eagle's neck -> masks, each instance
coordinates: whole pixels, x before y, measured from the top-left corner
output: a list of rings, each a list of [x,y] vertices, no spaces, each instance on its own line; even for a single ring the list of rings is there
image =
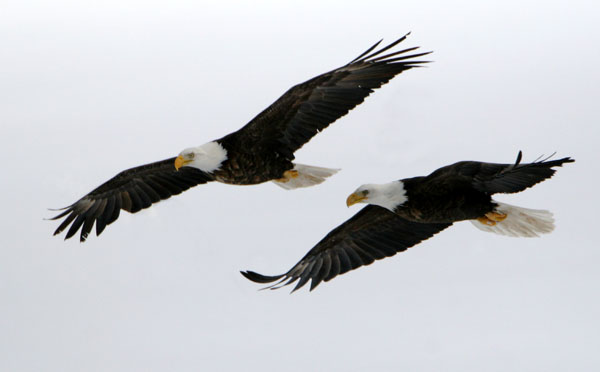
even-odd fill
[[[192,162],[188,165],[208,173],[214,172],[214,171],[219,169],[224,161],[227,160],[228,156],[227,150],[217,141],[212,141],[195,148],[194,149],[195,156]]]
[[[396,208],[406,202],[408,199],[404,185],[402,181],[395,181],[388,183],[371,185],[371,189],[369,194],[368,203],[383,207],[393,212]]]

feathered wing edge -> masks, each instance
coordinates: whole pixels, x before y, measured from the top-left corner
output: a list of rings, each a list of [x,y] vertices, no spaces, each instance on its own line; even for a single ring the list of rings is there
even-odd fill
[[[310,280],[310,291],[314,289],[323,281],[327,282],[337,276],[387,257],[390,257],[411,247],[427,239],[451,225],[450,223],[428,224],[413,222],[404,219],[386,209],[373,205],[369,205],[332,231],[314,247],[291,269],[286,273],[280,275],[268,276],[251,271],[241,271],[242,275],[252,281],[263,284],[277,282],[262,289],[277,289],[299,281],[292,292],[301,288]]]
[[[81,227],[80,242],[85,242],[95,223],[96,227],[96,235],[100,235],[106,227],[118,219],[121,209],[133,214],[171,196],[176,195],[196,185],[212,181],[215,177],[191,167],[185,167],[178,171],[174,167],[174,157],[160,161],[132,168],[121,172],[86,195],[68,207],[62,208],[62,212],[48,220],[56,220],[66,217],[55,231],[54,235],[59,234],[69,226],[65,239],[72,238]]]
[[[366,55],[376,48],[384,39],[380,40],[360,55],[348,63],[347,66],[369,62],[373,63],[376,62],[384,62],[389,63],[427,55],[433,52],[430,51],[408,55],[393,59],[392,57],[410,52],[419,48],[419,46],[408,48],[384,55],[380,55],[384,52],[392,48],[405,40],[410,34],[410,32],[386,46],[368,55]],[[412,61],[409,63],[415,63],[415,67],[419,64],[427,63],[430,61]]]
[[[430,61],[415,59],[431,52],[409,54],[420,47],[409,48],[383,55],[383,53],[406,39],[407,34],[388,45],[373,52],[380,42],[375,44],[349,63],[314,77],[292,87],[238,131],[228,135],[228,139],[247,144],[258,139],[264,143],[271,142],[281,156],[293,159],[293,154],[313,137],[363,102],[369,95],[402,72]]]
[[[510,165],[492,164],[483,163],[484,171],[487,166],[493,172],[495,168],[500,168],[496,173],[489,175],[483,174],[475,177],[473,183],[476,188],[484,192],[495,193],[513,193],[522,191],[552,177],[556,171],[553,167],[559,167],[566,163],[570,163],[575,161],[573,158],[567,157],[555,160],[549,160],[554,154],[542,159],[541,157],[530,163],[521,164],[522,152],[519,151],[515,163]]]

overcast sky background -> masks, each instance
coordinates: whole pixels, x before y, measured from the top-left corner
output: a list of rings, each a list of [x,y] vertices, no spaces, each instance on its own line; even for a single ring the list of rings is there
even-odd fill
[[[4,217],[0,226],[0,371],[215,371],[240,369],[250,371],[362,371],[366,370],[473,371],[588,371],[600,369],[600,284],[598,230],[598,161],[600,82],[600,38],[597,1],[391,1],[295,2],[3,1],[0,5],[0,149],[3,160],[0,189]],[[293,85],[348,62],[382,37],[388,43],[409,31],[413,33],[404,44],[434,51],[429,67],[405,72],[295,153],[300,163],[343,169],[321,186],[288,192],[270,183],[243,188],[215,183],[199,187],[136,215],[124,214],[100,236],[83,243],[51,236],[58,223],[42,220],[54,214],[45,209],[67,206],[123,169],[176,155],[183,148],[216,139],[241,127]],[[361,184],[428,174],[437,168],[461,160],[513,162],[519,149],[527,162],[549,153],[576,158],[549,180],[519,195],[500,195],[499,200],[530,208],[548,209],[555,213],[556,231],[536,239],[518,239],[483,233],[464,221],[408,251],[336,278],[312,292],[263,291],[237,273],[244,268],[275,275],[290,269],[321,237],[361,209],[345,207],[345,197]]]

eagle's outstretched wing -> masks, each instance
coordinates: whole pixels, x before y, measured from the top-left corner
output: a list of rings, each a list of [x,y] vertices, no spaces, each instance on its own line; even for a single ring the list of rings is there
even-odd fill
[[[185,167],[177,171],[174,165],[175,158],[172,158],[124,170],[71,205],[65,208],[63,212],[50,219],[54,220],[67,217],[54,232],[55,236],[71,225],[66,235],[65,239],[72,237],[81,227],[80,242],[85,241],[94,224],[96,224],[96,234],[99,235],[106,227],[118,218],[121,209],[133,213],[149,207],[153,204],[178,194],[194,186],[214,180],[212,176],[192,167]]]
[[[436,178],[444,173],[463,176],[471,178],[473,187],[477,190],[491,194],[498,193],[514,193],[522,191],[533,186],[538,183],[550,178],[557,171],[551,168],[561,166],[565,163],[575,162],[570,157],[554,160],[548,160],[548,158],[530,163],[521,163],[522,153],[520,150],[514,164],[505,164],[489,163],[473,161],[463,161],[438,169],[428,177]]]
[[[328,281],[337,276],[364,265],[368,265],[376,260],[392,256],[413,246],[441,231],[451,225],[450,223],[439,223],[431,224],[412,222],[405,219],[384,208],[373,205],[368,205],[348,220],[328,234],[314,247],[293,267],[287,273],[274,276],[265,276],[252,271],[240,272],[249,280],[260,283],[269,283],[280,280],[269,288],[277,288],[291,284],[299,279],[294,291],[302,287],[311,279],[311,291],[322,281]]]
[[[419,47],[414,47],[386,54],[382,54],[406,39],[407,35],[372,53],[380,41],[346,65],[315,77],[291,88],[276,101],[259,114],[241,129],[223,138],[225,142],[230,141],[239,146],[257,146],[268,148],[289,159],[293,159],[293,153],[307,142],[315,135],[358,105],[375,90],[402,72],[427,62],[414,59],[431,52],[409,54]]]

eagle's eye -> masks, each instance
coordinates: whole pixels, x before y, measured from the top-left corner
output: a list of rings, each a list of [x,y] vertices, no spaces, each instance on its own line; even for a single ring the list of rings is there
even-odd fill
[[[190,160],[193,159],[194,159],[195,155],[195,153],[193,152],[191,152],[188,154],[187,155]]]
[[[363,196],[367,196],[369,194],[369,190],[363,190],[362,192]]]

